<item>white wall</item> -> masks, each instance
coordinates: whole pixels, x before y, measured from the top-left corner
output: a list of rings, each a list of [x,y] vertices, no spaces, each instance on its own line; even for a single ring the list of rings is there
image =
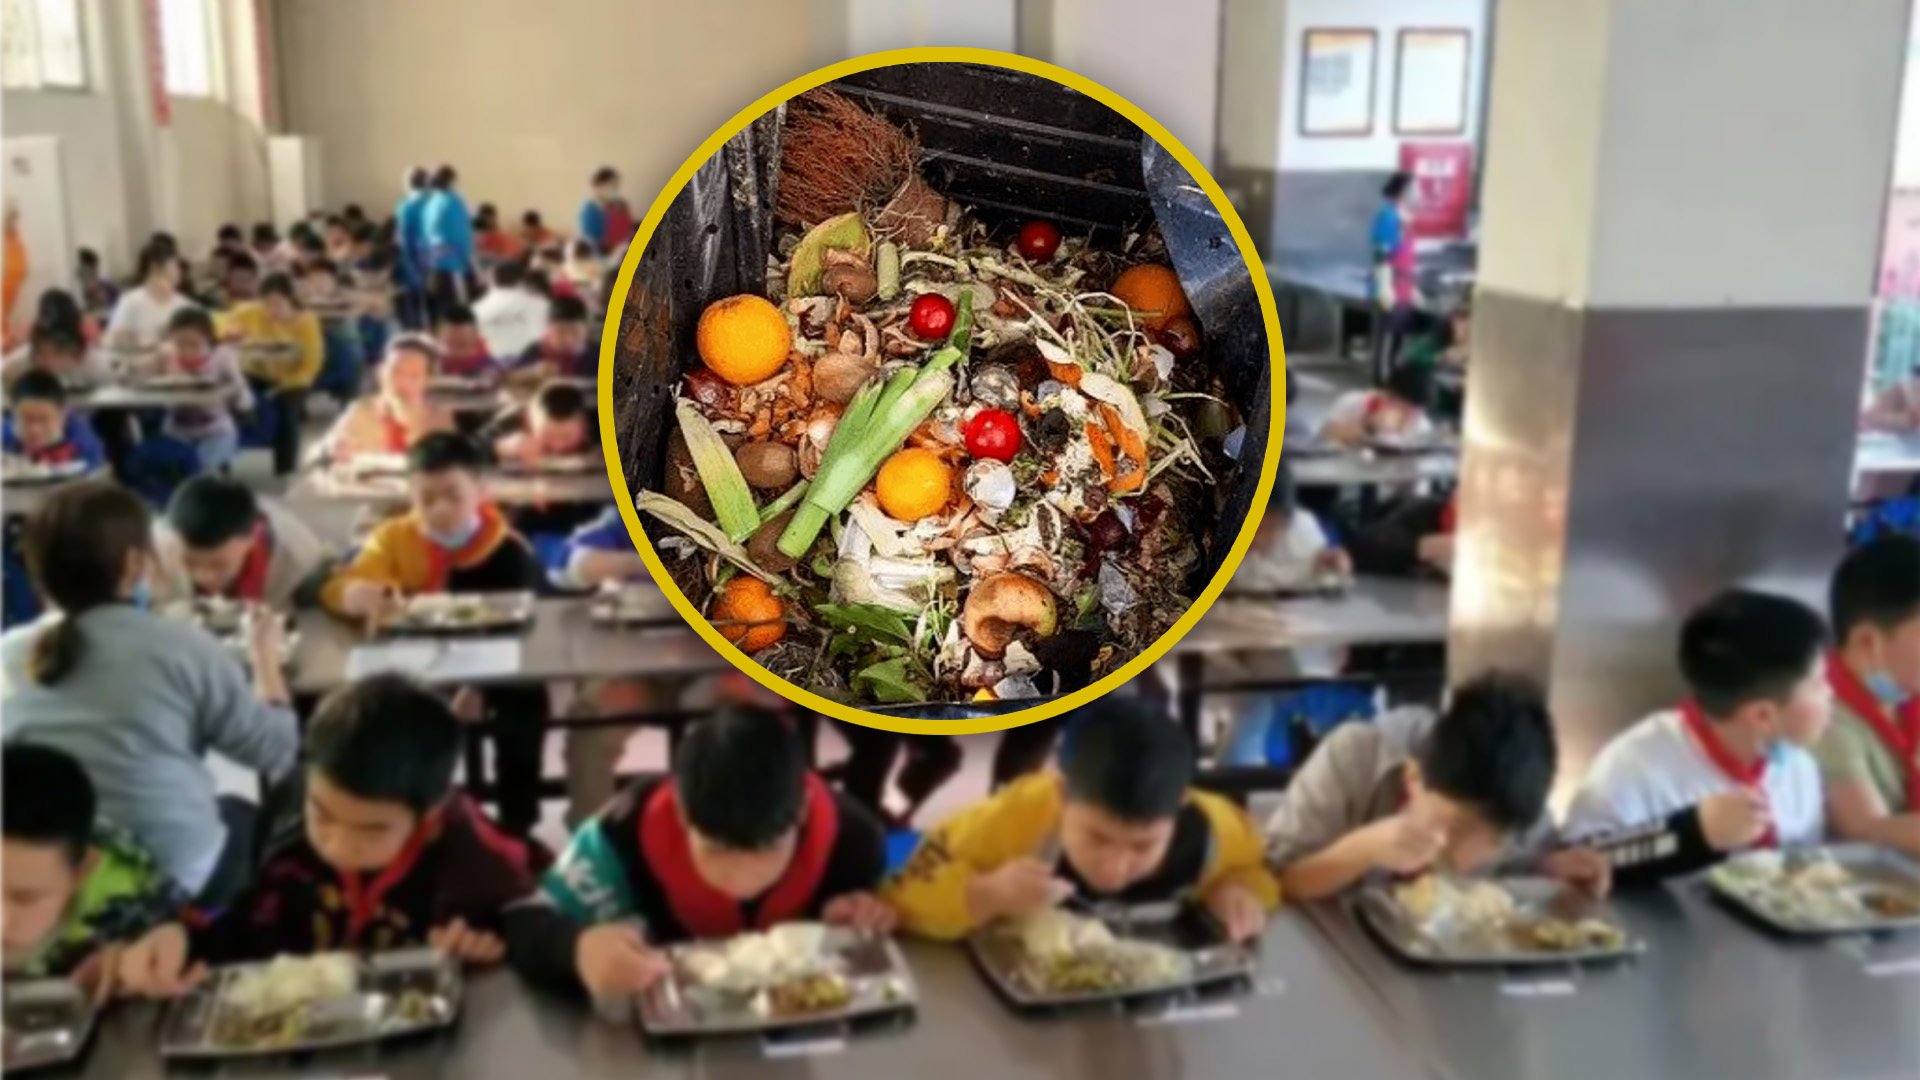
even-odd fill
[[[917,46],[961,46],[1013,51],[1015,47],[1016,0],[967,0],[963,4],[947,0],[847,0],[846,34],[849,41],[845,56],[856,56],[877,51]]]
[[[1899,127],[1894,174],[1894,187],[1907,189],[1920,188],[1920,19],[1914,19],[1910,25],[1899,115]]]
[[[143,41],[142,0],[85,0],[82,11],[88,39],[88,87],[82,91],[5,91],[0,120],[6,135],[51,135],[61,139],[72,244],[100,250],[111,272],[129,271],[141,242],[152,229],[173,230],[190,252],[209,246],[220,223],[229,220],[248,221],[265,216],[264,134],[257,123],[259,84],[253,77],[252,3],[222,0],[213,7],[221,14],[228,93],[209,99],[172,99],[172,123],[166,128],[155,127]],[[241,88],[246,92],[238,108],[231,100]]]
[[[1185,0],[1174,6],[1159,0],[1052,0],[1050,54],[1043,58],[1088,77],[1127,98],[1159,121],[1210,169],[1215,166],[1222,50],[1222,0]]]
[[[1279,139],[1280,168],[1290,171],[1389,170],[1396,168],[1401,137],[1393,133],[1398,34],[1403,29],[1466,29],[1473,35],[1469,71],[1466,133],[1449,141],[1478,142],[1481,102],[1485,89],[1486,59],[1486,0],[1285,0],[1286,43]],[[1316,29],[1371,29],[1376,32],[1374,114],[1373,134],[1368,137],[1303,137],[1299,131],[1299,87],[1306,31]]]
[[[620,0],[566,0],[530,6],[523,0],[282,0],[276,8],[276,53],[282,77],[284,132],[320,138],[324,197],[330,203],[361,202],[376,214],[391,208],[407,166],[453,163],[470,203],[493,202],[512,220],[528,207],[540,210],[550,225],[570,230],[593,169],[608,163],[622,172],[627,196],[642,213],[682,161],[734,113],[810,68],[809,42],[814,14],[807,5],[780,0],[668,4]]]

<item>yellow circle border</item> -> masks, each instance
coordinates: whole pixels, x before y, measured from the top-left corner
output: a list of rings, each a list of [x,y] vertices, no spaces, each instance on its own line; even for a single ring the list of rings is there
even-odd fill
[[[683,162],[648,209],[620,267],[602,334],[597,384],[601,439],[608,475],[622,519],[653,579],[689,626],[740,671],[777,694],[822,715],[862,726],[913,735],[990,733],[1048,719],[1090,703],[1146,671],[1195,626],[1219,596],[1247,554],[1272,489],[1285,429],[1285,354],[1274,296],[1249,232],[1206,167],[1160,123],[1124,97],[1086,77],[1040,60],[994,50],[958,47],[919,47],[871,53],[823,67],[791,80],[738,112]],[[719,633],[674,582],[647,538],[622,468],[614,418],[613,371],[621,318],[637,265],[670,205],[697,171],[736,134],[769,110],[804,92],[850,74],[893,65],[927,62],[967,63],[1009,69],[1059,82],[1114,109],[1167,149],[1203,189],[1232,234],[1256,288],[1270,351],[1270,426],[1256,494],[1236,539],[1211,580],[1176,623],[1140,654],[1087,687],[1019,711],[978,718],[925,720],[890,716],[834,701],[771,673]]]

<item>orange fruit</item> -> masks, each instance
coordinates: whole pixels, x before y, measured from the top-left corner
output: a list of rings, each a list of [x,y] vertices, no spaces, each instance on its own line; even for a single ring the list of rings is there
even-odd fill
[[[732,385],[751,385],[771,377],[786,363],[792,346],[792,331],[784,316],[770,301],[750,294],[741,294],[717,301],[705,308],[698,321],[696,331],[696,349],[707,367]]]
[[[712,606],[710,618],[719,632],[745,652],[754,653],[782,640],[785,630],[784,604],[767,583],[749,575],[742,574],[729,580]]]
[[[1187,314],[1191,308],[1176,273],[1169,266],[1148,263],[1130,267],[1118,277],[1109,291],[1136,313],[1147,327],[1158,330],[1170,321]]]
[[[882,508],[889,516],[902,521],[915,521],[939,512],[947,505],[951,494],[952,471],[934,451],[922,448],[908,448],[896,452],[883,463],[876,480],[876,494]]]

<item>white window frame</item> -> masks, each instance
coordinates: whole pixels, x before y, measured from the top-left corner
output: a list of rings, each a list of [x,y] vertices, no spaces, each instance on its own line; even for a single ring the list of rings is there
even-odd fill
[[[222,96],[222,30],[216,5],[207,0],[161,0],[158,6],[166,92],[171,98],[212,99]],[[201,37],[201,57],[204,62],[204,82],[185,83],[181,81],[187,70],[181,59],[195,29]],[[190,13],[197,26],[181,26],[174,20]]]
[[[0,54],[0,82],[6,90],[84,92],[90,88],[86,16],[81,0],[0,0],[4,5],[6,18],[0,32],[7,40],[4,54]],[[55,56],[42,32],[42,23],[48,13],[55,13],[71,28],[71,49],[62,50],[57,62],[49,64],[49,58]],[[50,77],[49,68],[71,68],[71,75],[64,71]],[[21,48],[25,56],[18,60],[11,54],[15,47]]]

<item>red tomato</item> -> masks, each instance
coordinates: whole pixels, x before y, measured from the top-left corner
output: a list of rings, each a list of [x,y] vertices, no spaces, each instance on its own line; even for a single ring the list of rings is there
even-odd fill
[[[952,332],[956,317],[955,305],[943,296],[929,292],[914,299],[909,312],[909,326],[914,335],[924,340],[932,341],[944,338]]]
[[[1009,463],[1017,455],[1021,446],[1022,437],[1017,418],[1004,410],[988,408],[979,412],[965,425],[963,436],[967,450],[975,459],[991,459]]]
[[[1062,238],[1060,230],[1051,223],[1043,220],[1035,220],[1025,224],[1017,234],[1016,245],[1019,252],[1030,261],[1043,263],[1051,260],[1059,248]]]

